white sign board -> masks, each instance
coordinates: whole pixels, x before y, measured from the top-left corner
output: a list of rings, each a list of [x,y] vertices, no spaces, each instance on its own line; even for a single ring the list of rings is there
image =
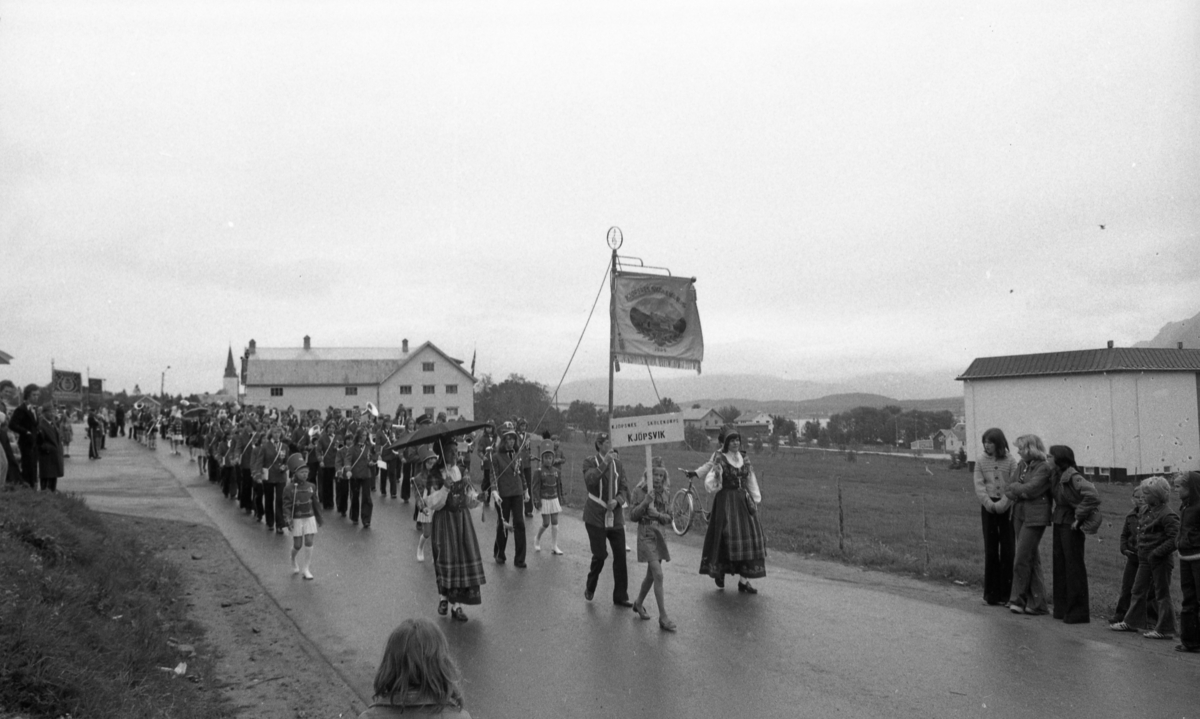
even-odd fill
[[[614,447],[626,447],[680,442],[684,441],[684,430],[683,415],[679,413],[612,419],[610,423],[610,436]]]

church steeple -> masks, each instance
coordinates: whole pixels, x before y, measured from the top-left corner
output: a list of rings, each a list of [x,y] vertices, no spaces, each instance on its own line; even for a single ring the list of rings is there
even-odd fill
[[[232,378],[237,379],[238,375],[236,370],[232,353],[232,347],[230,346],[227,359],[227,363],[224,376],[226,378]]]

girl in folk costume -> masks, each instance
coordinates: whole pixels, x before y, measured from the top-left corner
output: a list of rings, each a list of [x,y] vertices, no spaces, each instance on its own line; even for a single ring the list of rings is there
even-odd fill
[[[179,447],[183,440],[182,417],[180,410],[176,409],[172,411],[169,433],[171,447],[173,455],[180,455]]]
[[[553,447],[546,444],[540,455],[540,468],[533,473],[531,492],[532,501],[541,515],[542,526],[537,533],[534,546],[536,552],[541,552],[540,539],[549,527],[551,533],[551,538],[553,543],[552,554],[557,555],[565,554],[558,546],[558,516],[561,511],[562,484],[560,471],[554,463],[555,455]]]
[[[446,615],[449,607],[453,619],[465,622],[467,617],[460,604],[476,605],[481,603],[480,586],[486,582],[472,517],[469,510],[479,504],[475,490],[463,476],[457,464],[455,441],[450,439],[437,443],[437,450],[440,458],[429,473],[432,491],[425,500],[433,511],[432,533],[433,541],[432,550],[439,596],[438,614]]]
[[[722,450],[715,453],[709,461],[688,476],[705,476],[705,487],[710,492],[716,492],[703,545],[700,573],[713,577],[718,588],[724,588],[724,574],[737,574],[741,576],[738,585],[738,592],[758,594],[748,579],[765,577],[766,541],[756,512],[761,498],[756,476],[750,463],[741,452],[741,436],[736,432],[730,432],[721,439]]]
[[[284,489],[283,504],[283,513],[290,523],[293,546],[291,553],[293,575],[301,572],[306,580],[314,579],[310,569],[317,528],[323,524],[315,485],[308,481],[308,470],[304,455],[295,452],[287,459],[287,467],[292,476],[293,481]],[[298,554],[301,560],[297,564]]]
[[[421,534],[418,545],[417,556],[417,562],[424,562],[424,547],[432,532],[433,512],[425,501],[433,491],[432,484],[433,480],[432,473],[437,463],[438,457],[428,445],[422,445],[419,450],[419,458],[422,464],[422,470],[413,477],[412,483],[418,509],[417,527]]]
[[[662,629],[669,632],[676,632],[676,624],[669,619],[665,606],[662,561],[671,561],[662,526],[671,522],[669,479],[660,457],[654,457],[652,471],[635,487],[630,518],[638,523],[637,540],[637,561],[647,563],[647,572],[632,608],[644,621],[651,617],[644,607],[644,601],[652,587],[659,610],[659,624]]]

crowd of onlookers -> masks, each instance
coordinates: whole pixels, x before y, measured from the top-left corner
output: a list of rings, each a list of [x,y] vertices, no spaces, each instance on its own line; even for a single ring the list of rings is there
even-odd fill
[[[1032,433],[1015,439],[1017,457],[1012,456],[1005,434],[995,427],[982,434],[983,455],[977,459],[974,472],[976,492],[981,504],[985,557],[984,601],[989,605],[1006,607],[1016,614],[1051,615],[1070,624],[1090,622],[1090,608],[1085,557],[1085,536],[1097,533],[1101,522],[1099,492],[1077,467],[1073,450],[1064,444],[1045,447],[1042,439]],[[1173,482],[1162,476],[1145,477],[1133,491],[1132,508],[1125,519],[1119,545],[1126,562],[1118,604],[1109,622],[1113,631],[1142,632],[1145,638],[1170,640],[1176,636],[1175,615],[1171,597],[1171,580],[1178,554],[1181,602],[1178,652],[1200,652],[1200,471],[1175,473]],[[1038,547],[1048,527],[1052,533],[1052,585],[1048,596]],[[1179,498],[1178,512],[1172,506],[1172,489]]]
[[[34,489],[57,492],[57,480],[64,475],[64,458],[69,457],[73,438],[72,415],[67,409],[59,407],[34,384],[30,384],[20,391],[8,380],[0,382],[0,475],[0,483],[25,484]]]

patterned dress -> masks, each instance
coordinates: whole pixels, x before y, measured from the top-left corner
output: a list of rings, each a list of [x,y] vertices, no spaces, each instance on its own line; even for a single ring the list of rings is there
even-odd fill
[[[436,488],[447,487],[449,492],[444,506],[433,514],[432,533],[432,554],[439,594],[455,604],[477,605],[481,603],[480,586],[486,582],[477,539],[469,509],[471,501],[469,493],[473,491],[470,483],[461,479],[445,481],[445,469],[439,471],[433,481]]]
[[[699,572],[716,578],[728,574],[736,574],[748,579],[765,577],[766,540],[757,515],[748,509],[748,497],[744,489],[748,483],[751,467],[749,461],[743,461],[741,468],[732,466],[723,454],[717,453],[714,459],[714,468],[720,467],[721,487],[714,496],[710,520],[704,541]]]

